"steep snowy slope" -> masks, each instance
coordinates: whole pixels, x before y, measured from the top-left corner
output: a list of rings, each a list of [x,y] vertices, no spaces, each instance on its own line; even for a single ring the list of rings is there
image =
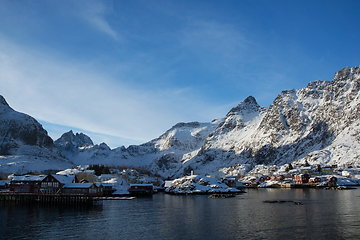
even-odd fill
[[[215,131],[208,136],[203,145],[196,153],[195,155],[188,154],[183,156],[183,165],[181,170],[175,176],[179,176],[192,170],[206,174],[217,171],[220,167],[229,166],[238,163],[239,161],[238,157],[235,152],[240,150],[246,143],[253,140],[252,137],[267,112],[267,109],[259,106],[254,97],[250,96],[237,106],[231,109],[225,117],[219,124]]]
[[[48,136],[46,131],[42,127],[35,119],[25,114],[14,111],[7,103],[3,96],[0,96],[0,172],[21,172],[52,169],[60,169],[74,165],[66,159],[59,153],[54,144],[52,139]]]
[[[150,142],[148,142],[156,147],[161,153],[153,160],[149,166],[149,169],[153,172],[165,177],[171,177],[184,165],[184,156],[189,156],[197,154],[198,150],[203,144],[205,140],[216,128],[221,120],[214,120],[210,123],[200,123],[196,122],[188,123],[181,123],[177,124],[157,139]]]
[[[360,145],[359,136],[360,114],[360,98],[359,94],[360,86],[360,67],[347,68],[337,72],[331,82],[325,81],[310,82],[307,87],[297,90],[283,91],[274,101],[270,108],[266,111],[246,100],[239,106],[243,106],[239,112],[231,110],[217,130],[211,134],[197,155],[188,158],[178,175],[193,169],[201,173],[208,173],[218,168],[238,164],[283,164],[297,160],[304,163],[305,159],[312,163],[347,165],[360,165],[358,149]],[[251,121],[244,121],[243,115]]]
[[[83,134],[75,134],[71,131],[63,134],[55,143],[59,150],[72,161],[77,165],[92,164],[122,165],[131,166],[145,166],[150,168],[153,172],[166,177],[173,174],[181,167],[181,160],[183,155],[200,148],[209,134],[214,131],[220,120],[215,120],[211,123],[200,123],[196,122],[186,123],[178,123],[158,138],[155,139],[141,145],[133,145],[126,148],[123,146],[115,149],[111,149],[104,143],[98,145],[94,145],[89,137]]]

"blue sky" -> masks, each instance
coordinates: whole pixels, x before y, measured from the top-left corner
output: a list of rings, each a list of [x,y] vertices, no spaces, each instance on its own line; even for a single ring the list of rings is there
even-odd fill
[[[229,110],[250,95],[254,96],[261,106],[268,107],[282,90],[303,88],[312,80],[331,80],[335,72],[347,66],[360,66],[360,32],[358,28],[360,1],[279,1],[238,0],[234,1],[110,1],[81,0],[47,1],[42,0],[32,1],[1,0],[0,5],[0,93],[15,110],[26,113],[36,118],[55,140],[63,133],[70,130],[87,133],[96,143],[106,142],[110,147],[144,143],[159,136],[178,122],[200,121],[205,122],[224,117]]]

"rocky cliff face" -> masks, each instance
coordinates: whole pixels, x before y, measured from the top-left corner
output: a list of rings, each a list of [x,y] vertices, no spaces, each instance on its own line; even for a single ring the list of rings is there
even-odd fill
[[[70,159],[75,155],[82,149],[88,147],[90,147],[94,145],[91,139],[86,135],[82,133],[78,133],[74,134],[72,130],[70,131],[65,133],[58,139],[54,142],[59,151],[61,152]]]
[[[52,139],[48,136],[46,131],[42,127],[35,119],[27,115],[14,111],[7,103],[3,96],[0,96],[0,134],[1,138],[0,147],[0,155],[11,155],[16,154],[22,144],[23,145],[36,146],[48,148],[54,146]]]
[[[359,91],[360,87],[360,68],[356,67],[352,68],[346,68],[337,72],[331,82],[325,81],[310,82],[307,87],[297,90],[284,91],[278,95],[268,110],[262,109],[255,104],[252,98],[246,100],[237,107],[230,111],[214,133],[210,135],[197,155],[187,159],[187,163],[182,167],[182,171],[186,172],[192,169],[204,173],[211,170],[210,165],[220,167],[238,164],[283,164],[295,161],[303,162],[307,159],[310,163],[319,164],[360,165],[360,154],[354,150],[360,146],[358,134],[360,121],[359,113],[360,101]],[[252,116],[244,121],[243,116]]]
[[[48,135],[41,125],[33,118],[25,114],[14,111],[7,103],[3,96],[0,96],[0,163],[1,171],[6,171],[19,166],[25,171],[34,169],[33,161],[40,163],[44,166],[38,166],[39,169],[53,168],[57,170],[57,164],[62,167],[67,166],[72,166],[72,164],[59,153],[54,144],[52,139]],[[48,160],[53,161],[51,164]]]

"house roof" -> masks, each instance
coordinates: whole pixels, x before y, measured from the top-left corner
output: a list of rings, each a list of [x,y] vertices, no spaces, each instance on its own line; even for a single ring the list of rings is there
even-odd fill
[[[164,187],[166,188],[170,187],[173,181],[174,180],[168,180],[166,181],[165,182]]]
[[[4,186],[6,184],[10,184],[10,180],[0,180],[0,186]]]
[[[106,186],[113,186],[113,184],[111,183],[95,183],[96,186],[100,187],[101,186],[105,187]]]
[[[70,183],[66,184],[62,187],[65,188],[74,188],[78,189],[80,188],[84,189],[89,188],[93,185],[95,184],[93,183]]]
[[[73,181],[75,177],[74,175],[70,176],[60,175],[52,175],[53,177],[61,183],[65,184],[69,183],[73,183],[71,182]]]
[[[112,174],[101,174],[101,176],[99,176],[103,179],[104,178],[114,178],[114,175]]]
[[[14,182],[34,182],[38,181],[39,182],[43,180],[46,176],[47,175],[26,175],[22,176],[16,176],[11,180]]]

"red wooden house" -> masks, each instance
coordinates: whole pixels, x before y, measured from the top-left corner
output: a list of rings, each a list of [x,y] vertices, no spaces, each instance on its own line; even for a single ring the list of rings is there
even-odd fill
[[[234,178],[226,178],[222,181],[228,186],[231,187],[236,187],[236,179]]]
[[[94,183],[68,183],[70,184],[65,184],[62,188],[62,193],[65,194],[74,194],[79,195],[79,194],[83,195],[92,196],[103,196],[103,189],[102,185],[98,186]]]
[[[309,182],[310,176],[309,174],[301,174],[299,175],[294,175],[293,179],[293,183],[296,184],[305,184]]]
[[[321,178],[319,177],[313,177],[309,179],[309,183],[317,183],[321,182]]]
[[[16,176],[11,180],[9,188],[10,191],[20,193],[38,193],[39,191],[41,181],[47,176],[43,175],[25,175],[23,176]]]
[[[279,180],[283,180],[286,178],[282,175],[277,175],[276,178],[276,180],[281,181]]]
[[[258,180],[258,182],[264,182],[265,181],[265,177],[263,176],[261,176]]]
[[[8,189],[10,184],[10,181],[8,180],[0,180],[0,189]]]
[[[327,182],[332,182],[336,183],[337,182],[337,178],[335,176],[331,176],[331,177],[327,179]]]
[[[116,187],[115,189],[111,183],[103,183],[99,184],[100,183],[96,184],[99,188],[102,188],[103,194],[103,196],[109,196],[116,191]]]
[[[52,175],[50,174],[44,178],[41,182],[40,191],[39,190],[40,193],[53,194],[60,194],[62,191],[62,189],[65,184],[74,183],[78,183],[76,176],[53,175]]]

